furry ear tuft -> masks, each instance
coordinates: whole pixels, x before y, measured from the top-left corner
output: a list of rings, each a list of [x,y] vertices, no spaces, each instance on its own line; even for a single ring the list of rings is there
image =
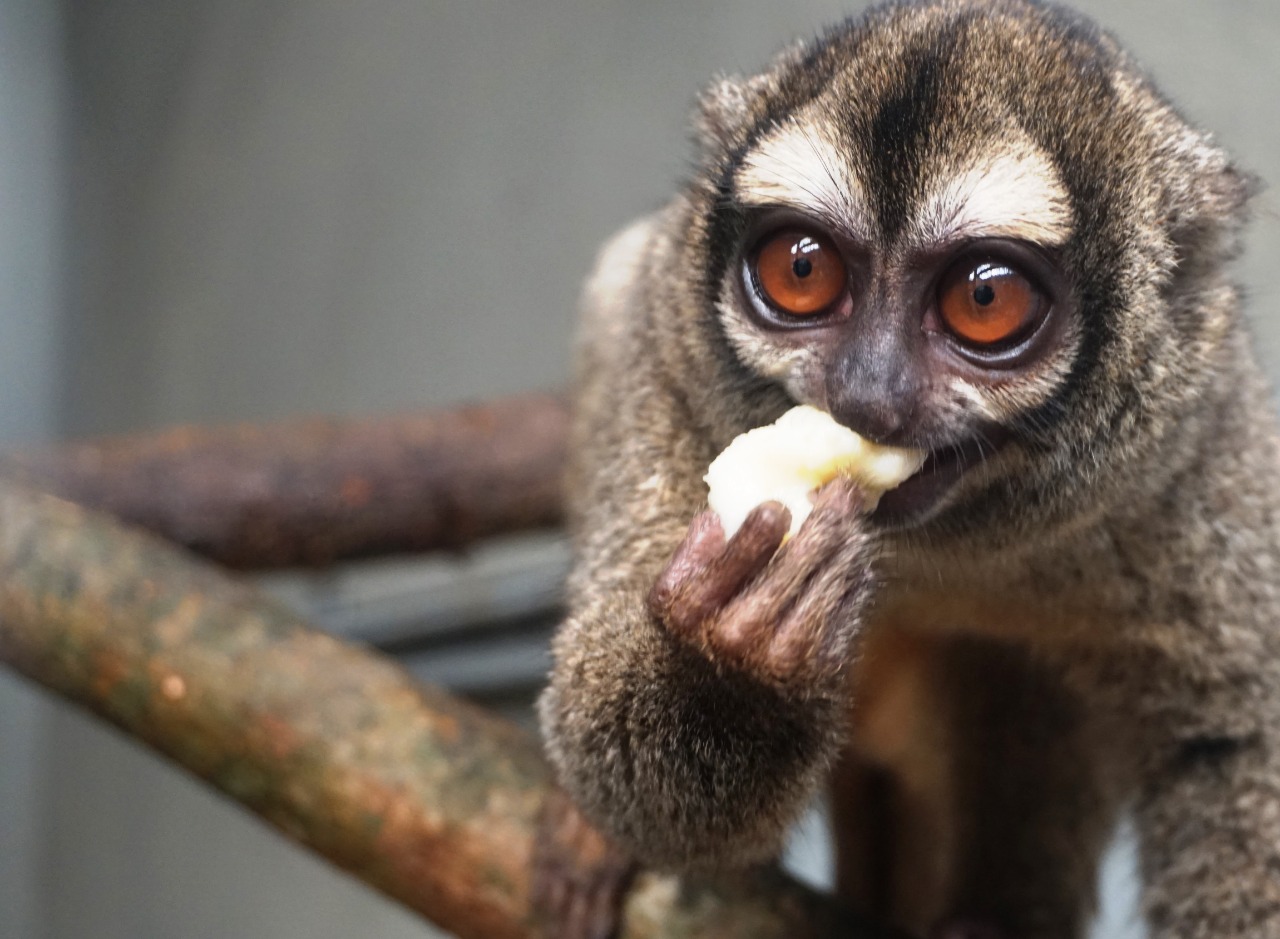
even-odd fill
[[[1164,192],[1165,214],[1173,238],[1184,258],[1191,258],[1199,249],[1220,262],[1237,256],[1241,248],[1240,233],[1249,215],[1249,203],[1262,186],[1259,178],[1239,168],[1208,134],[1189,130],[1180,138],[1175,138],[1172,155],[1183,171],[1171,175]]]
[[[1208,135],[1197,134],[1194,143],[1183,155],[1190,166],[1185,178],[1191,185],[1173,194],[1173,212],[1175,219],[1188,216],[1213,219],[1221,224],[1238,224],[1245,216],[1248,204],[1260,187],[1259,178],[1238,168]]]
[[[708,153],[731,148],[739,141],[756,116],[756,108],[767,82],[763,75],[747,79],[736,76],[721,76],[714,81],[698,96],[694,119],[694,127],[697,140],[703,152]]]

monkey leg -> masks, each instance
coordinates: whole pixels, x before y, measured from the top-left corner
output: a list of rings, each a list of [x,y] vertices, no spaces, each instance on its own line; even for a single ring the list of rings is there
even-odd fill
[[[858,671],[853,746],[836,770],[833,815],[838,852],[837,881],[841,895],[855,907],[909,931],[953,939],[991,935],[1074,939],[1082,934],[1093,907],[1098,859],[1114,821],[1114,801],[1107,795],[1089,729],[1077,705],[1051,672],[1014,646],[984,640],[923,638],[883,629],[872,636]]]
[[[836,765],[832,780],[831,814],[836,853],[836,891],[843,901],[859,913],[920,935],[946,911],[955,836],[950,742],[945,724],[938,722],[934,666],[936,641],[878,625],[867,634],[855,673],[852,741]]]
[[[1079,702],[1064,688],[1057,675],[1016,646],[972,640],[951,642],[935,665],[947,695],[955,754],[953,760],[958,837],[949,916],[993,919],[1015,936],[1074,937],[1082,935],[1095,908],[1098,861],[1116,821],[1116,798],[1106,782],[1099,731],[1088,723]]]

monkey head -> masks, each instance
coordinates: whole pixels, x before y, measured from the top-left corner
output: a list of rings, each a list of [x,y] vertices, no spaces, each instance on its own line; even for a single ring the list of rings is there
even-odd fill
[[[666,304],[653,307],[673,374],[686,374],[690,406],[727,435],[769,420],[793,403],[812,403],[876,442],[928,449],[926,469],[884,499],[875,517],[888,530],[928,526],[937,539],[978,533],[992,547],[1029,541],[1027,535],[1090,521],[1085,503],[1102,512],[1123,505],[1133,487],[1154,492],[1153,476],[1175,476],[1196,451],[1200,429],[1182,415],[1213,410],[1187,404],[1214,393],[1220,363],[1240,334],[1232,288],[1218,273],[1235,250],[1249,184],[1211,140],[1181,119],[1110,36],[1065,10],[1024,0],[947,0],[929,5],[890,4],[786,51],[759,77],[718,82],[704,95],[698,120],[701,163],[683,198],[684,239],[671,254]]]

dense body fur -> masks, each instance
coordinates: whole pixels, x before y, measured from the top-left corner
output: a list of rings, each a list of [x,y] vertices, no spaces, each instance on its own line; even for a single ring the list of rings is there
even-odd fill
[[[714,85],[701,106],[699,172],[667,207],[622,233],[604,251],[586,294],[571,500],[578,555],[542,718],[552,762],[582,810],[644,860],[678,868],[767,857],[821,781],[833,771],[841,892],[852,903],[916,931],[968,916],[998,922],[1014,936],[1079,936],[1091,907],[1098,854],[1120,811],[1132,812],[1138,831],[1146,913],[1154,937],[1280,936],[1280,434],[1224,268],[1234,254],[1249,185],[1207,137],[1187,126],[1108,36],[1061,9],[1017,0],[950,0],[928,5],[888,5],[781,55],[763,76]],[[806,350],[735,319],[726,289],[748,223],[741,204],[787,189],[787,133],[811,134],[827,179],[814,198],[890,257],[977,204],[1005,212],[1008,195],[989,195],[982,171],[1013,153],[1028,177],[1011,191],[1044,200],[1040,216],[1010,216],[1028,241],[1049,240],[1071,291],[1071,316],[1044,365],[998,387],[935,395],[934,426],[896,431],[899,441],[929,446],[980,414],[1010,437],[1001,451],[965,475],[936,511],[918,524],[852,527],[848,565],[869,573],[848,589],[857,601],[836,628],[850,652],[846,663],[801,686],[746,673],[670,634],[644,600],[706,498],[701,474],[733,436],[770,421],[796,402],[835,408]]]

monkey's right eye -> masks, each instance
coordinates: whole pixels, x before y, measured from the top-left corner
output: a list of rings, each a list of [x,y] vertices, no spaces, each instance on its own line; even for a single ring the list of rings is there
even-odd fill
[[[790,229],[776,232],[764,240],[756,253],[753,269],[753,279],[763,298],[776,309],[789,316],[806,317],[824,312],[841,297],[846,288],[847,274],[845,266],[835,245],[823,236],[801,230]]]

